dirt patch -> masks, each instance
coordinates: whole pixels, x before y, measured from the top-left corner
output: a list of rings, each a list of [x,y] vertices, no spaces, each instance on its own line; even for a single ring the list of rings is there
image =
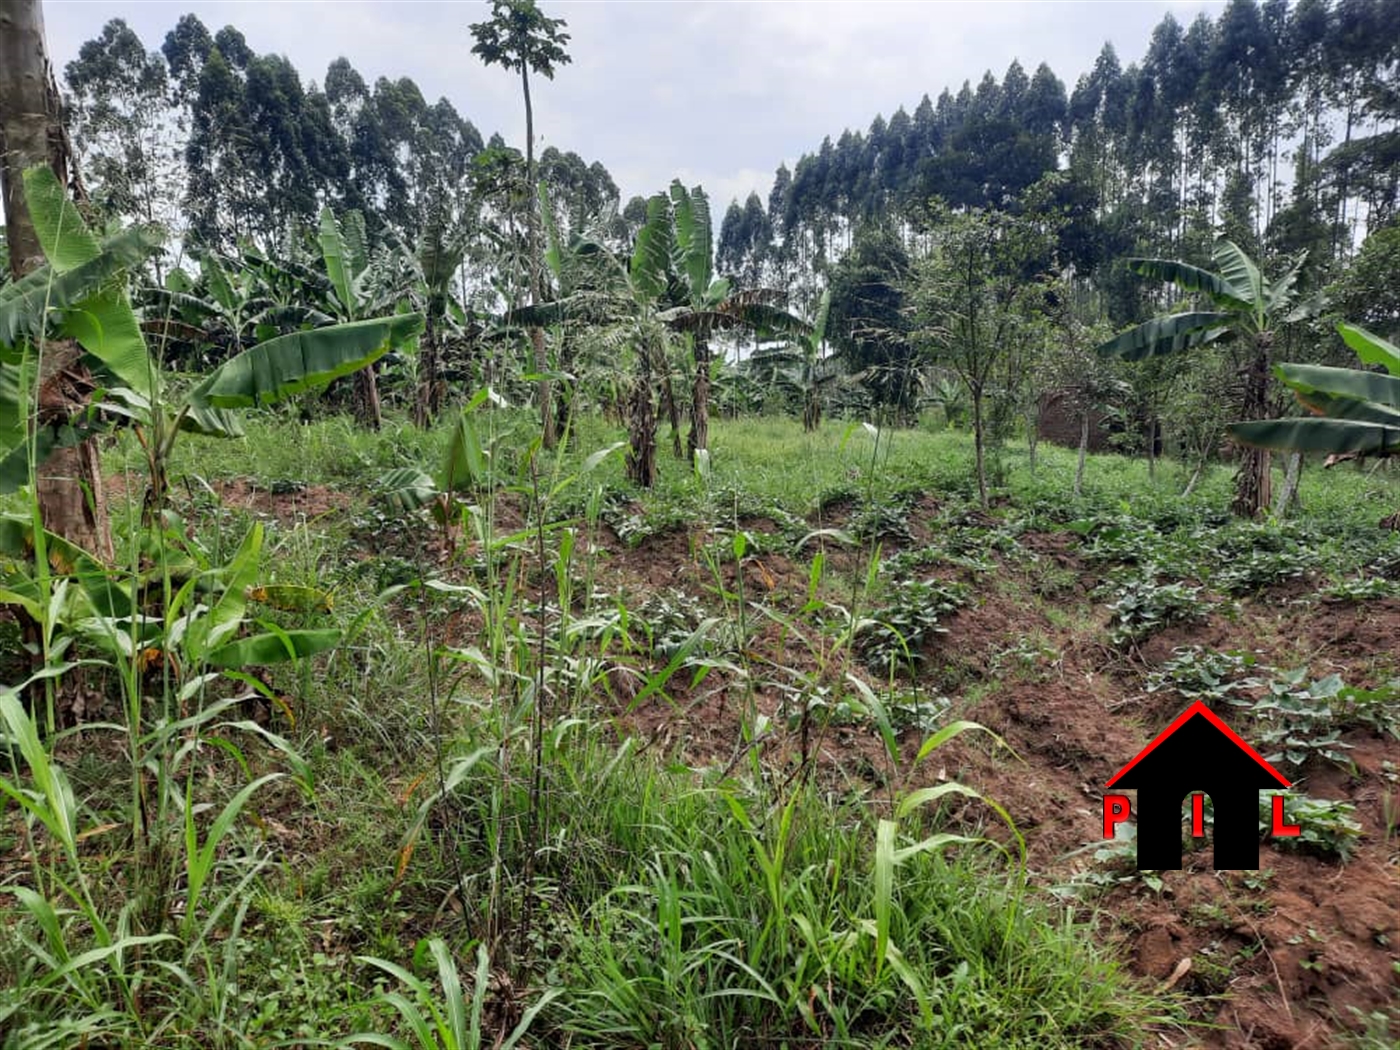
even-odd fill
[[[344,492],[321,485],[307,485],[293,482],[265,486],[250,479],[242,478],[213,484],[213,489],[225,506],[276,520],[283,525],[316,519],[331,513],[346,510],[352,503],[350,496]]]

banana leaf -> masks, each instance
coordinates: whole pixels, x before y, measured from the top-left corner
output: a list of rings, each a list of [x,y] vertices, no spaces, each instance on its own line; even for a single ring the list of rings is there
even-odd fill
[[[1136,326],[1099,346],[1096,351],[1101,356],[1116,356],[1132,362],[1188,349],[1211,342],[1225,334],[1234,318],[1229,312],[1193,311],[1153,319]]]
[[[191,404],[227,408],[249,407],[261,404],[270,404],[300,392],[321,388],[338,378],[352,373],[376,361],[390,350],[402,347],[423,328],[422,314],[409,313],[396,316],[355,322],[280,336],[258,345],[234,357],[213,372],[189,394]]]
[[[1226,429],[1234,439],[1245,445],[1279,451],[1318,452],[1336,455],[1357,454],[1381,457],[1393,455],[1400,451],[1400,426],[1388,427],[1369,422],[1326,418],[1288,418],[1230,424]]]

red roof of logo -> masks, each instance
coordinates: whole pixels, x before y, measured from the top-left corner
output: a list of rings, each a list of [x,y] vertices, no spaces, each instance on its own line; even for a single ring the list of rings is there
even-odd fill
[[[1233,743],[1273,777],[1284,788],[1291,787],[1290,782],[1285,778],[1202,702],[1198,700],[1189,707],[1107,782],[1107,787],[1111,787],[1147,756],[1170,737],[1183,725],[1196,715],[1202,715],[1217,729],[1226,735]]]

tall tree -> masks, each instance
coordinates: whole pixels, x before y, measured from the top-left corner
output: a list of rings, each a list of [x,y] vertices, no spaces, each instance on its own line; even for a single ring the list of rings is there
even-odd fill
[[[565,20],[546,17],[532,0],[492,0],[492,19],[471,25],[470,30],[476,42],[472,50],[486,65],[499,65],[520,73],[526,120],[526,169],[528,186],[535,186],[533,118],[529,76],[532,71],[552,80],[556,67],[572,61],[564,48],[570,36],[563,32]],[[535,324],[530,330],[536,372],[539,376],[538,392],[542,422],[542,443],[549,449],[556,443],[553,408],[543,328]],[[541,303],[542,264],[538,212],[532,200],[527,212],[527,229],[530,303],[533,307]]]
[[[10,270],[16,281],[45,263],[43,247],[29,210],[21,174],[28,167],[47,164],[66,185],[78,183],[66,134],[61,121],[59,97],[47,51],[40,0],[13,0],[0,7],[0,190],[6,215]],[[96,443],[89,439],[54,452],[37,472],[36,494],[44,526],[107,561],[114,556]],[[94,385],[77,343],[64,341],[47,345],[38,375],[39,427],[63,428],[79,413]]]
[[[83,158],[94,203],[111,216],[177,228],[180,178],[173,111],[170,106],[166,65],[160,53],[148,53],[137,34],[120,18],[107,23],[98,37],[83,44],[76,59],[64,69],[69,93],[69,115],[76,147]]]
[[[955,371],[971,393],[976,477],[981,506],[989,504],[985,458],[989,421],[989,398],[999,389],[1001,412],[1014,407],[1014,386],[1024,374],[1025,351],[1038,336],[1029,320],[1038,303],[1048,248],[1053,244],[1054,226],[1038,217],[1013,217],[1004,213],[974,210],[936,215],[934,250],[916,266],[912,292],[917,321],[915,340],[933,360]]]

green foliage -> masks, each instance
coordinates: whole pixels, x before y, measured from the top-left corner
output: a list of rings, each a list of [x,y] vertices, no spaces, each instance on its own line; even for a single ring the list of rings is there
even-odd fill
[[[912,671],[925,659],[924,647],[936,634],[947,634],[947,628],[940,625],[941,620],[968,603],[970,595],[967,585],[930,579],[907,578],[893,582],[881,604],[874,607],[856,632],[856,644],[868,667],[877,673],[892,674],[897,667]]]
[[[1302,831],[1299,836],[1271,839],[1277,848],[1316,855],[1345,862],[1350,858],[1363,834],[1363,827],[1352,817],[1356,806],[1346,802],[1320,799],[1288,792],[1261,792],[1260,820],[1271,826],[1273,797],[1281,793],[1286,800],[1284,809],[1289,821],[1300,826]]]
[[[1141,642],[1168,625],[1202,619],[1208,609],[1201,597],[1200,588],[1178,583],[1160,583],[1154,575],[1149,574],[1127,579],[1109,589],[1112,599],[1107,605],[1110,611],[1109,638],[1113,645],[1121,648]]]
[[[1230,425],[1229,432],[1242,442],[1264,448],[1306,452],[1321,452],[1347,457],[1367,455],[1385,457],[1394,453],[1400,434],[1400,348],[1353,325],[1341,324],[1338,331],[1364,362],[1386,368],[1387,374],[1311,365],[1281,364],[1275,372],[1311,416]]]

